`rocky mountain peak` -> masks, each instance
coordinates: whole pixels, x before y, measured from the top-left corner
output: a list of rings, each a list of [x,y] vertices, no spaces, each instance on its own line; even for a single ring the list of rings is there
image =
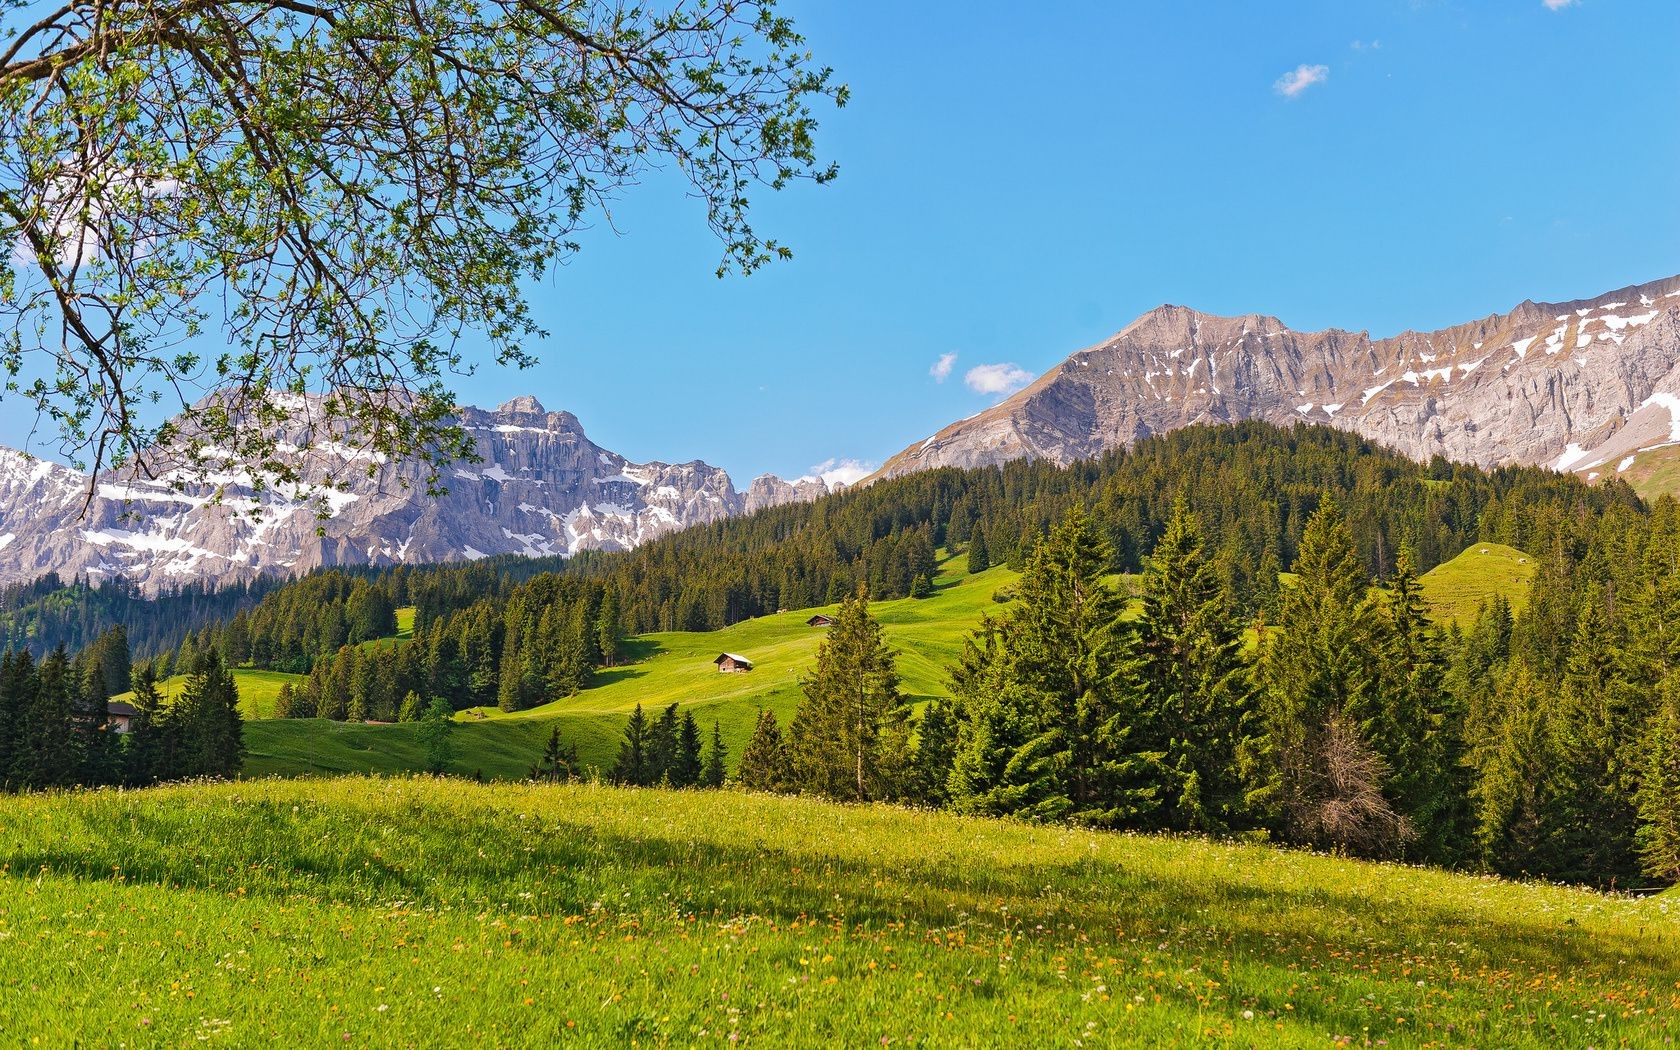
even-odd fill
[[[931,467],[985,465],[1025,456],[1067,463],[1180,426],[1258,418],[1277,423],[1320,422],[1353,430],[1425,460],[1436,454],[1486,467],[1509,463],[1546,464],[1598,476],[1610,468],[1625,469],[1629,457],[1680,441],[1680,276],[1556,305],[1527,300],[1510,311],[1434,332],[1406,332],[1382,339],[1336,329],[1302,333],[1265,314],[1219,317],[1172,304],[1154,308],[1101,344],[1076,352],[1036,382],[994,407],[941,430],[890,459],[876,477]]]
[[[94,499],[87,503],[90,478],[56,464],[0,448],[0,581],[27,581],[50,571],[99,579],[123,576],[151,590],[201,577],[221,579],[300,572],[331,565],[377,565],[473,559],[495,554],[568,555],[587,549],[625,549],[676,529],[822,493],[807,486],[761,477],[745,495],[736,491],[727,473],[702,461],[635,463],[592,442],[571,412],[547,412],[534,396],[512,398],[493,412],[463,407],[459,421],[475,441],[478,461],[450,464],[439,480],[446,491],[428,496],[425,468],[417,464],[392,463],[348,444],[321,442],[294,452],[306,486],[260,485],[236,467],[154,479],[104,474],[93,483]],[[314,403],[303,397],[297,411],[310,412]]]
[[[521,395],[504,402],[496,408],[496,415],[547,415],[544,405],[533,395]]]

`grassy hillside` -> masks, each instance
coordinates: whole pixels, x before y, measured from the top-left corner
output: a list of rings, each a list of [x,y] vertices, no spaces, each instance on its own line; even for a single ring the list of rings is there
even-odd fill
[[[460,713],[455,738],[460,752],[450,771],[493,778],[523,778],[553,727],[577,747],[583,763],[605,770],[614,762],[625,720],[638,702],[651,711],[675,702],[693,713],[707,731],[716,719],[732,756],[741,754],[761,707],[773,710],[784,723],[798,705],[800,676],[811,668],[824,631],[805,626],[806,619],[832,606],[769,615],[710,633],[667,632],[642,636],[628,643],[628,663],[597,673],[596,684],[578,695],[514,714],[486,707]],[[918,700],[948,694],[947,669],[957,659],[964,638],[986,614],[1005,611],[1001,601],[1019,577],[1002,566],[970,577],[961,557],[944,560],[933,597],[875,603],[872,607],[897,650],[904,691]],[[246,725],[247,775],[411,771],[423,765],[414,727],[405,725],[354,725],[313,720],[256,721]],[[1467,617],[1491,594],[1503,593],[1520,605],[1533,564],[1520,551],[1483,543],[1422,577],[1423,593],[1440,619]],[[754,660],[753,672],[720,675],[711,661],[725,650]],[[287,676],[277,676],[247,703],[260,710]]]
[[[17,945],[0,980],[0,1027],[10,1044],[461,1045],[946,1045],[1467,1045],[1508,1047],[1662,1045],[1680,1031],[1680,910],[1660,899],[1634,900],[1236,845],[1098,833],[753,795],[352,778],[0,798],[0,938]]]
[[[239,693],[240,709],[246,719],[268,719],[273,717],[275,704],[281,685],[291,683],[295,687],[301,683],[303,676],[274,671],[237,668],[232,673]],[[187,675],[174,675],[159,682],[159,691],[164,700],[172,699],[184,689],[188,679]],[[112,699],[127,702],[132,700],[132,693],[122,693]]]
[[[523,777],[553,726],[578,748],[581,760],[604,770],[612,765],[627,717],[638,703],[651,710],[675,703],[692,710],[709,733],[712,720],[719,722],[732,756],[743,750],[761,708],[769,708],[784,720],[792,715],[799,696],[798,678],[810,669],[825,631],[804,624],[815,612],[836,610],[831,606],[759,617],[713,633],[655,633],[630,640],[627,664],[598,672],[595,685],[578,695],[511,715],[489,707],[461,712],[456,740],[461,752],[451,771],[493,777]],[[1017,575],[1000,566],[970,577],[959,557],[944,562],[933,597],[875,603],[872,608],[884,626],[889,642],[900,650],[899,666],[905,692],[918,700],[947,694],[946,668],[956,660],[964,637],[986,613],[1005,609],[993,596],[1013,583]],[[308,720],[256,722],[246,725],[248,775],[312,772],[399,772],[420,768],[420,751],[411,726],[363,726]],[[721,675],[712,662],[724,650],[752,658],[753,672]]]
[[[1471,546],[1454,558],[1437,566],[1421,578],[1422,593],[1436,621],[1443,624],[1450,621],[1468,625],[1482,605],[1497,594],[1511,601],[1514,610],[1520,610],[1526,603],[1529,586],[1536,571],[1535,559],[1520,550],[1495,543],[1482,543]]]
[[[1631,485],[1640,496],[1648,500],[1654,500],[1666,495],[1680,497],[1680,446],[1665,446],[1636,454],[1626,469],[1613,474]],[[1608,475],[1618,463],[1603,468]]]

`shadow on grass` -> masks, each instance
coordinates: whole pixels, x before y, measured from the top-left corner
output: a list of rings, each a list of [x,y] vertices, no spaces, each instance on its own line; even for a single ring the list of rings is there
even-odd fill
[[[708,840],[676,830],[607,831],[585,819],[403,801],[355,812],[289,799],[165,809],[89,806],[66,814],[46,840],[22,840],[0,852],[13,886],[42,872],[83,880],[129,882],[288,900],[298,895],[340,903],[497,904],[532,894],[520,907],[551,915],[582,914],[608,900],[624,911],[735,918],[752,915],[779,924],[838,916],[848,926],[882,930],[907,921],[916,929],[963,928],[971,939],[1010,935],[1051,938],[1072,929],[1120,949],[1130,935],[1166,952],[1284,969],[1306,964],[1326,978],[1355,980],[1353,956],[1427,954],[1451,966],[1555,974],[1597,970],[1608,979],[1672,982],[1675,942],[1491,913],[1492,909],[1417,898],[1395,900],[1326,885],[1256,885],[1256,865],[1283,863],[1283,858],[1240,857],[1223,868],[1204,863],[1192,882],[1130,867],[1114,859],[1085,856],[1059,863],[1014,863],[1004,854],[899,858],[888,868],[878,856],[839,857],[819,836],[796,848],[753,843],[750,829],[737,841]],[[1326,1020],[1348,1021],[1337,1007]]]

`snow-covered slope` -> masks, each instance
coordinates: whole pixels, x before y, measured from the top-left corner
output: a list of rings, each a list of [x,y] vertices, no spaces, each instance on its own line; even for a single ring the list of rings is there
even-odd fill
[[[1171,305],[1154,309],[1105,342],[1077,353],[1024,390],[985,412],[946,427],[893,457],[876,476],[891,476],[937,465],[973,466],[1029,456],[1066,463],[1185,425],[1246,419],[1326,423],[1355,431],[1425,461],[1436,454],[1489,467],[1507,463],[1540,464],[1599,477],[1641,450],[1680,441],[1680,281],[1679,276],[1566,304],[1523,303],[1510,312],[1430,333],[1408,332],[1381,340],[1337,330],[1303,334],[1268,316],[1218,317]]]
[[[477,558],[494,554],[569,555],[585,549],[626,549],[668,531],[826,492],[822,482],[791,484],[772,477],[758,478],[747,493],[737,492],[725,471],[703,463],[635,463],[592,443],[571,413],[546,411],[533,397],[520,397],[492,411],[463,408],[460,421],[475,438],[481,463],[456,463],[444,473],[445,494],[429,497],[418,465],[387,463],[360,450],[323,442],[293,453],[310,488],[260,487],[241,469],[183,481],[180,475],[151,481],[114,476],[99,478],[89,501],[89,478],[66,468],[0,448],[0,581],[30,579],[47,572],[127,577],[151,589],[206,576],[218,580],[261,573],[300,573],[320,566],[413,563]],[[319,484],[328,477],[344,485],[342,490]]]

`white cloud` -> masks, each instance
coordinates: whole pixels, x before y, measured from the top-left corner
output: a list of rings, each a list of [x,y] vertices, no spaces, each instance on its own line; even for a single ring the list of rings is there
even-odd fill
[[[958,356],[957,352],[948,352],[941,355],[935,363],[929,368],[929,374],[939,383],[943,383],[950,375]]]
[[[854,484],[871,474],[878,468],[875,464],[851,458],[830,458],[811,467],[809,477],[818,477],[831,487],[837,484],[849,486]]]
[[[1287,98],[1295,98],[1312,86],[1328,79],[1329,69],[1326,65],[1310,65],[1303,63],[1294,70],[1283,74],[1274,84],[1274,91]]]
[[[1027,385],[1034,379],[1032,374],[1011,363],[982,364],[965,373],[965,383],[974,392],[984,394],[1009,394]]]
[[[1578,0],[1542,0],[1543,4],[1548,10],[1557,11],[1575,4]]]

